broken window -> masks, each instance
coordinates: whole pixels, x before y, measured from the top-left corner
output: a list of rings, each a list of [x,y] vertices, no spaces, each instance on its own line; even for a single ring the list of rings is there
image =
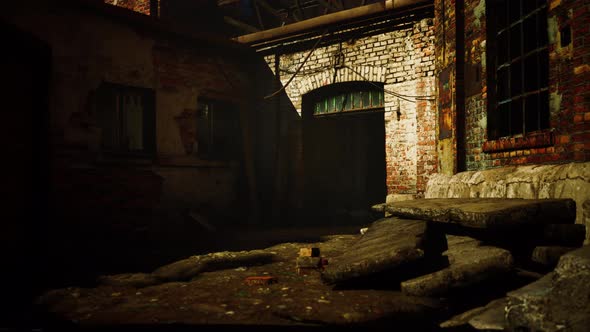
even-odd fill
[[[376,85],[366,84],[360,82],[347,83],[335,84],[322,90],[323,94],[315,99],[313,111],[313,115],[324,115],[344,112],[355,111],[378,110],[384,108],[384,94],[383,89]]]
[[[240,158],[240,138],[239,111],[235,105],[224,101],[206,98],[199,98],[197,109],[197,148],[198,156],[203,159],[222,160],[235,160]]]
[[[110,152],[132,154],[149,154],[154,151],[155,143],[155,136],[154,93],[152,89],[141,88],[108,83],[102,83],[97,92],[98,98],[97,105],[98,117],[102,132],[102,144],[103,150]]]
[[[495,0],[489,2],[488,21],[488,54],[496,56],[490,56],[489,81],[490,88],[489,103],[489,138],[493,139],[501,137],[523,134],[548,128],[549,124],[548,66],[549,62],[548,51],[547,6],[545,0]]]

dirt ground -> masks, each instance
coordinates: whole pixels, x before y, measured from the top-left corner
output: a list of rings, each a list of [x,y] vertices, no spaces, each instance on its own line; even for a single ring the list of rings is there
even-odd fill
[[[360,235],[354,234],[321,236],[317,242],[285,242],[266,247],[265,251],[275,254],[275,259],[270,263],[262,265],[244,266],[201,273],[190,280],[164,283],[142,288],[114,286],[74,287],[55,289],[44,293],[36,302],[44,330],[80,329],[85,330],[157,330],[212,329],[217,330],[250,328],[257,330],[266,328],[307,329],[332,327],[389,329],[394,326],[405,327],[399,330],[435,330],[439,323],[450,315],[441,299],[405,296],[399,292],[394,282],[390,287],[374,289],[369,285],[360,289],[338,289],[321,281],[321,270],[310,270],[303,273],[297,271],[295,262],[301,247],[319,247],[321,256],[329,260],[343,252]],[[252,276],[271,276],[276,278],[276,283],[248,285],[245,279]],[[285,236],[274,233],[275,240],[289,239]]]

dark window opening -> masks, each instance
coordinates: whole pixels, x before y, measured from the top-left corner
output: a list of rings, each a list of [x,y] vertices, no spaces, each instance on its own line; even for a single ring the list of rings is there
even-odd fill
[[[489,115],[488,135],[490,139],[524,134],[548,128],[549,124],[548,73],[549,65],[547,29],[547,8],[546,1],[517,0],[496,0],[489,3],[488,26],[488,54],[490,54],[489,81],[490,90],[489,99]]]
[[[334,114],[344,112],[366,111],[383,109],[384,105],[384,93],[383,88],[376,84],[375,85],[361,82],[353,82],[349,83],[344,83],[322,88],[322,94],[316,97],[314,102],[313,113],[315,116]]]
[[[197,107],[197,146],[198,156],[203,159],[220,160],[237,160],[240,156],[240,137],[239,110],[233,104],[223,101],[205,98],[200,98]]]
[[[152,89],[143,88],[107,83],[103,83],[97,91],[98,99],[98,117],[102,132],[102,147],[104,151],[109,152],[140,155],[148,155],[153,153],[155,149],[155,125],[154,102],[154,93]]]

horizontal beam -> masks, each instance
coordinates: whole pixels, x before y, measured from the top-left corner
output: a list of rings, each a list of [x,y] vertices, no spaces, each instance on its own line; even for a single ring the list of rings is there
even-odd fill
[[[308,30],[358,18],[378,14],[386,11],[398,9],[409,6],[433,2],[426,0],[384,0],[386,1],[371,4],[364,6],[320,16],[286,25],[284,26],[240,36],[233,39],[239,42],[246,44],[271,40],[277,38],[302,32]]]

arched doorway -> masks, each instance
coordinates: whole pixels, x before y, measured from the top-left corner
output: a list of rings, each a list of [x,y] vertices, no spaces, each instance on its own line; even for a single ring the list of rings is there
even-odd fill
[[[383,85],[378,83],[363,82],[348,82],[334,84],[314,90],[303,96],[303,152],[305,179],[304,188],[304,202],[307,213],[314,220],[320,220],[332,223],[364,222],[370,219],[370,206],[385,201],[386,189],[385,139]]]

